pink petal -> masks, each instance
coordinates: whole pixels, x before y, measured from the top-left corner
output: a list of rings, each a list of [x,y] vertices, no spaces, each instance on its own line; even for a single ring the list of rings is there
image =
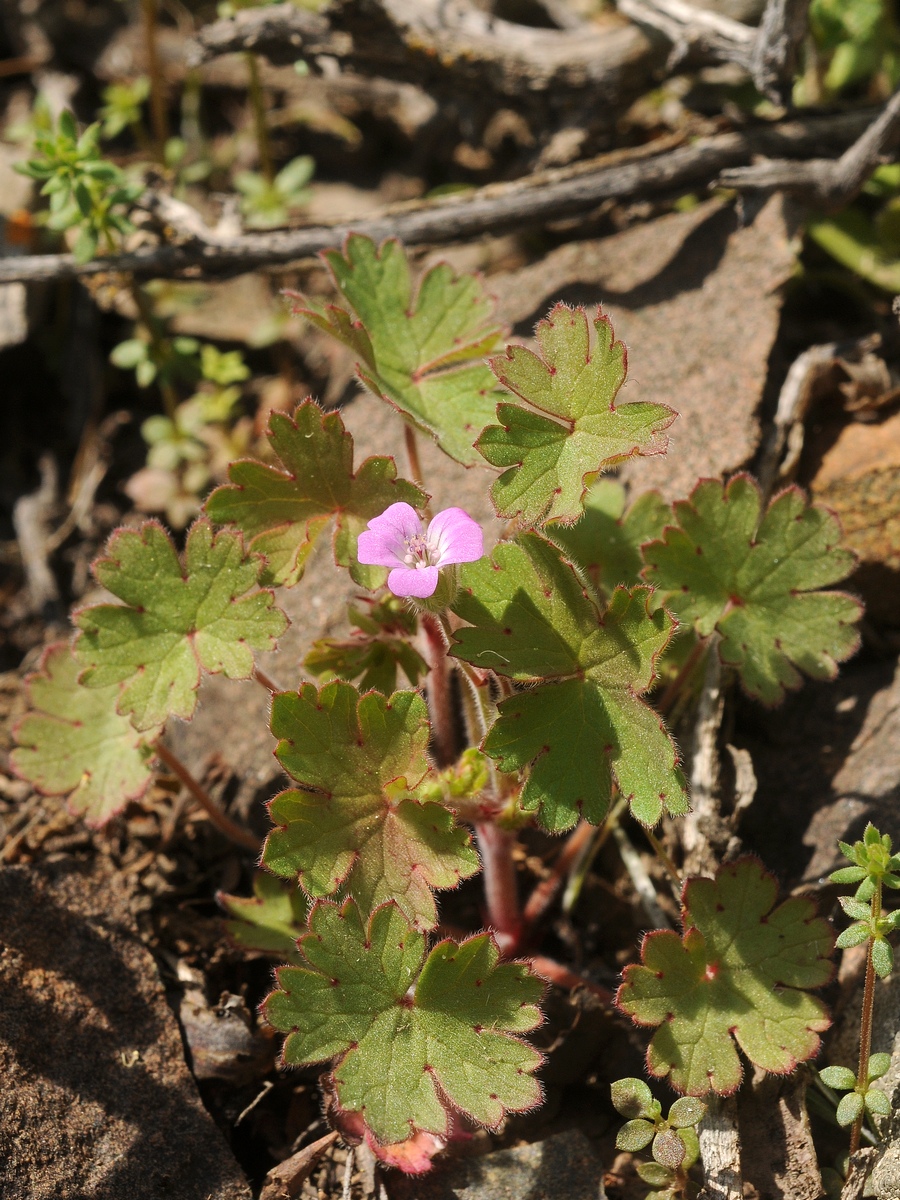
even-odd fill
[[[358,541],[357,557],[360,564],[394,567],[404,563],[407,550],[406,539],[422,534],[422,522],[413,508],[405,502],[398,502],[389,506],[383,513],[369,521],[367,530],[360,534]]]
[[[415,568],[403,567],[392,570],[388,577],[388,587],[396,596],[405,597],[426,598],[431,596],[435,592],[438,582],[439,572],[437,567],[429,567]]]
[[[478,561],[483,556],[483,532],[479,524],[460,508],[452,507],[439,512],[429,524],[427,538],[437,555],[437,566],[444,566],[450,564]]]

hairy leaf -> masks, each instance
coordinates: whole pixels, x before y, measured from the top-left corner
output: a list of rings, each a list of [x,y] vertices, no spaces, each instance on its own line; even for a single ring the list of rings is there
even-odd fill
[[[837,519],[825,508],[808,504],[800,489],[790,488],[774,498],[763,515],[760,487],[747,475],[737,475],[726,486],[712,479],[700,482],[687,500],[674,505],[676,525],[666,530],[663,539],[644,547],[646,580],[662,589],[664,602],[703,636],[719,631],[721,661],[736,667],[746,691],[769,705],[782,701],[786,689],[800,686],[800,670],[817,679],[833,678],[839,662],[850,656],[859,644],[856,626],[862,606],[848,594],[818,590],[845,577],[854,565],[855,555],[839,546],[841,534]]]
[[[522,403],[500,403],[497,407],[498,424],[486,428],[475,445],[488,462],[505,470],[492,487],[491,495],[499,516],[519,519],[530,525],[551,520],[569,524],[581,517],[586,490],[602,470],[630,457],[664,452],[668,441],[662,434],[677,414],[666,406],[643,402],[615,406],[615,397],[626,375],[625,345],[615,339],[610,320],[598,312],[593,321],[595,335],[592,346],[586,310],[559,303],[536,328],[539,354],[520,346],[508,346],[506,353],[490,363],[500,382],[519,397]]]
[[[640,583],[644,561],[640,551],[641,544],[660,537],[671,518],[671,509],[658,492],[650,491],[642,494],[626,509],[626,492],[620,484],[611,480],[601,480],[590,489],[585,501],[583,517],[574,525],[557,527],[552,532],[553,539],[595,585],[600,593],[609,596],[618,585],[632,586]]]
[[[310,915],[310,934],[299,942],[308,967],[283,967],[278,973],[279,988],[265,1002],[264,1013],[273,1027],[289,1033],[284,1046],[284,1062],[297,1065],[339,1059],[333,1071],[337,1099],[342,1109],[362,1114],[375,1137],[384,1144],[400,1142],[421,1130],[446,1135],[452,1110],[460,1111],[482,1126],[496,1127],[507,1112],[531,1108],[540,1101],[540,1086],[532,1076],[542,1057],[514,1035],[532,1031],[542,1020],[537,1005],[544,985],[520,963],[502,963],[491,935],[483,934],[461,942],[441,941],[426,958],[424,937],[412,927],[394,902],[377,907],[366,925],[352,900],[341,908],[329,902],[318,902]]]
[[[462,567],[462,588],[454,609],[471,627],[457,630],[454,655],[510,678],[539,685],[504,700],[483,747],[505,772],[531,768],[520,800],[550,831],[565,831],[581,817],[598,824],[608,811],[614,784],[618,786],[639,821],[653,826],[664,812],[683,814],[688,806],[676,749],[657,715],[640,698],[653,683],[655,662],[670,640],[674,621],[664,610],[648,611],[648,588],[617,589],[602,613],[558,548],[539,534],[525,534],[515,543],[500,544],[492,558]]]
[[[370,238],[353,234],[347,239],[343,253],[333,250],[324,254],[337,286],[350,311],[339,306],[301,307],[295,310],[345,344],[357,355],[361,379],[372,391],[403,413],[412,424],[433,436],[448,455],[467,466],[481,461],[472,445],[484,426],[495,417],[496,382],[482,357],[495,347],[503,332],[494,316],[494,306],[476,275],[456,275],[446,263],[430,268],[415,292],[406,255],[400,243],[392,238],[377,248]]]
[[[715,879],[688,879],[683,892],[683,937],[666,929],[644,936],[641,964],[628,966],[616,1001],[637,1024],[658,1027],[648,1050],[648,1069],[653,1076],[668,1078],[677,1091],[694,1095],[732,1093],[740,1083],[742,1070],[733,1037],[752,1063],[772,1073],[785,1074],[817,1053],[820,1033],[830,1025],[823,1003],[799,989],[821,986],[830,979],[833,935],[827,922],[817,917],[811,900],[793,897],[776,906],[777,882],[756,860],[747,858],[720,867]]]
[[[297,940],[306,930],[307,901],[301,890],[295,885],[288,885],[264,872],[258,872],[253,880],[253,897],[239,897],[220,892],[216,898],[233,919],[226,921],[227,932],[234,942],[243,948],[275,955],[283,962],[300,961],[296,946]]]
[[[130,715],[135,728],[145,731],[160,725],[171,715],[192,718],[202,670],[236,679],[249,678],[254,666],[252,650],[270,650],[287,625],[287,617],[274,605],[272,593],[256,586],[261,564],[257,556],[246,557],[239,534],[227,532],[214,533],[208,521],[198,521],[188,533],[183,562],[162,526],[150,520],[136,530],[122,529],[112,535],[105,556],[93,565],[98,582],[124,603],[95,605],[76,612],[73,619],[82,631],[75,644],[76,657],[83,667],[82,683],[100,688],[124,682],[118,704],[119,713]]]
[[[270,815],[277,828],[268,836],[262,862],[280,876],[296,877],[306,892],[316,898],[334,893],[341,885],[367,911],[393,897],[417,928],[433,928],[437,919],[432,889],[452,887],[478,869],[478,860],[467,831],[455,823],[452,813],[439,804],[419,801],[415,789],[429,769],[425,756],[429,733],[426,704],[415,692],[397,692],[388,699],[374,691],[360,697],[354,686],[335,681],[318,692],[311,683],[273,698],[271,730],[280,740],[275,753],[284,768],[304,789],[283,792],[270,803]]]
[[[216,523],[237,525],[250,540],[250,548],[265,555],[266,565],[262,578],[265,583],[293,585],[302,577],[309,554],[328,525],[334,520],[333,551],[336,564],[349,568],[354,580],[367,588],[383,585],[386,570],[360,565],[356,557],[357,539],[369,520],[394,502],[403,501],[420,508],[428,499],[418,487],[397,477],[393,458],[381,456],[369,457],[353,472],[353,440],[338,413],[326,414],[310,399],[296,409],[293,417],[277,412],[270,416],[268,439],[284,470],[252,460],[240,460],[229,465],[230,484],[215,489],[206,502],[206,511]]]
[[[38,671],[26,677],[26,687],[32,710],[18,724],[15,731],[17,746],[10,755],[13,769],[45,795],[67,795],[70,811],[82,814],[89,825],[100,826],[132,800],[142,797],[152,777],[152,742],[160,731],[156,727],[139,734],[126,716],[119,715],[116,707],[120,688],[115,684],[100,688],[87,688],[77,681],[81,669],[67,644],[56,644],[45,650]]]

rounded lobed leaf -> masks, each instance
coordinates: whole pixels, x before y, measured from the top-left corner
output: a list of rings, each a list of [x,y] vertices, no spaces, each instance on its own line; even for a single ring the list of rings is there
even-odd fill
[[[663,591],[663,602],[702,636],[720,632],[719,652],[723,662],[735,667],[747,692],[769,705],[781,702],[786,690],[800,686],[801,671],[817,679],[834,678],[839,663],[854,653],[860,640],[856,628],[862,609],[859,601],[846,594],[818,590],[845,577],[856,562],[852,552],[840,548],[841,532],[835,515],[820,506],[809,505],[799,488],[789,488],[773,499],[763,514],[760,488],[748,475],[740,474],[725,485],[715,480],[700,481],[688,500],[674,504],[675,524],[666,529],[662,539],[644,546],[645,578]]]
[[[659,930],[644,937],[641,963],[626,968],[616,1002],[638,1024],[657,1028],[648,1051],[648,1068],[653,1076],[666,1076],[678,1091],[699,1097],[711,1090],[726,1095],[738,1087],[742,1072],[735,1041],[753,1063],[772,1073],[786,1074],[818,1052],[819,1034],[830,1025],[822,1002],[798,989],[820,986],[830,978],[833,938],[829,924],[816,916],[810,900],[793,897],[776,906],[776,880],[753,859],[746,858],[720,867],[714,879],[692,878],[684,885],[682,918],[685,934]]]
[[[101,826],[131,801],[144,795],[153,775],[152,743],[161,731],[157,726],[139,733],[128,718],[118,713],[119,684],[88,688],[78,682],[80,667],[67,644],[59,643],[46,648],[37,671],[25,679],[31,710],[15,727],[16,748],[11,753],[11,767],[44,795],[67,795],[70,811],[83,815],[88,825]]]
[[[164,528],[153,520],[136,529],[118,530],[109,540],[106,555],[93,565],[98,582],[123,603],[92,605],[73,614],[80,631],[74,653],[84,669],[80,680],[91,688],[123,684],[118,702],[119,713],[130,716],[137,730],[147,731],[161,725],[169,716],[192,717],[202,670],[236,679],[250,678],[254,667],[253,650],[272,650],[288,623],[285,614],[275,606],[272,592],[256,587],[262,560],[245,555],[240,535],[224,531],[215,535],[209,522],[201,519],[188,532],[183,562]]]
[[[496,1127],[507,1112],[527,1110],[540,1102],[541,1089],[533,1074],[543,1058],[517,1036],[533,1029],[542,1021],[537,1004],[545,985],[521,963],[500,963],[498,949],[489,934],[436,945],[426,959],[424,940],[393,901],[377,908],[366,924],[353,900],[341,906],[319,901],[310,914],[310,933],[298,943],[307,966],[282,968],[278,973],[279,988],[263,1005],[267,1020],[285,1033],[284,1062],[298,1065],[337,1059],[332,1078],[338,1105],[347,1112],[360,1114],[376,1139],[383,1144],[399,1143],[421,1131],[446,1136],[454,1110],[485,1126]]]

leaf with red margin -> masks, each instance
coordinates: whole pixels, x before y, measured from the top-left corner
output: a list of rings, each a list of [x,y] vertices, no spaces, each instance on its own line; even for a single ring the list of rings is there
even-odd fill
[[[616,340],[610,320],[599,311],[593,321],[593,345],[586,310],[558,303],[536,329],[539,354],[523,346],[508,345],[505,355],[491,359],[491,367],[501,384],[519,397],[520,403],[503,402],[497,405],[498,424],[486,427],[475,446],[491,465],[505,469],[492,487],[491,496],[498,515],[532,525],[553,521],[571,525],[582,515],[586,491],[600,472],[633,456],[663,453],[668,443],[664,433],[678,414],[664,405],[642,402],[616,405],[615,398],[627,374],[625,344]]]
[[[643,546],[646,580],[661,589],[663,602],[704,637],[717,630],[721,636],[718,651],[723,662],[736,668],[747,693],[770,705],[780,703],[787,689],[797,688],[802,681],[800,670],[817,679],[834,678],[838,663],[854,653],[860,641],[856,626],[863,610],[859,601],[844,593],[817,590],[843,579],[855,565],[855,554],[840,547],[841,529],[836,516],[821,506],[809,505],[801,489],[792,487],[775,497],[763,514],[760,486],[747,474],[739,474],[726,485],[717,480],[700,481],[687,500],[674,504],[675,525],[667,527],[661,540]]]
[[[386,569],[361,565],[356,558],[357,539],[369,521],[393,503],[404,502],[421,509],[428,498],[416,485],[397,477],[395,461],[389,456],[370,456],[354,471],[353,439],[338,413],[325,413],[311,400],[306,400],[291,416],[276,412],[269,417],[268,441],[283,470],[254,460],[238,460],[229,466],[229,483],[214,490],[206,501],[205,511],[217,524],[236,525],[248,538],[251,549],[264,555],[263,583],[292,586],[302,578],[309,555],[326,528],[334,521],[333,552],[336,564],[348,568],[354,581],[365,587],[376,589],[386,579]]]
[[[284,791],[270,803],[270,815],[277,828],[268,835],[262,862],[277,875],[296,879],[311,897],[330,895],[343,885],[366,912],[393,898],[418,928],[433,929],[438,918],[432,889],[452,888],[479,869],[469,833],[442,804],[420,800],[415,791],[429,769],[425,755],[429,734],[426,703],[415,691],[396,692],[389,698],[374,691],[361,696],[352,684],[336,681],[318,691],[313,684],[303,684],[298,692],[279,693],[272,702],[271,731],[280,740],[275,754],[286,771],[304,789]]]
[[[92,564],[97,581],[123,603],[99,604],[76,611],[72,617],[81,630],[75,644],[75,656],[83,668],[80,682],[95,689],[123,683],[118,701],[118,713],[129,715],[136,729],[144,732],[162,725],[170,715],[190,719],[194,713],[202,670],[236,679],[248,679],[254,671],[253,650],[271,650],[289,622],[274,602],[273,592],[256,587],[262,560],[245,554],[240,534],[224,531],[215,535],[209,522],[201,519],[188,532],[184,554],[180,557],[169,535],[157,521],[144,522],[138,529],[119,529],[110,538],[105,555]]]
[[[666,1077],[677,1091],[698,1096],[711,1091],[725,1095],[737,1090],[743,1075],[735,1041],[754,1064],[771,1073],[786,1074],[818,1052],[821,1032],[831,1025],[824,1004],[800,989],[823,986],[832,976],[833,931],[807,897],[792,897],[776,906],[777,880],[752,857],[721,866],[714,879],[690,878],[684,886],[682,904],[683,937],[667,929],[646,934],[642,947],[642,963],[626,967],[616,1003],[639,1025],[657,1027],[646,1056],[651,1076]]]
[[[46,648],[37,671],[26,677],[26,687],[32,710],[15,726],[16,747],[10,756],[13,769],[45,795],[67,795],[69,810],[82,815],[90,826],[101,826],[129,802],[143,796],[152,778],[152,743],[160,731],[157,727],[138,734],[128,717],[118,714],[116,706],[121,688],[116,683],[102,688],[88,688],[78,682],[80,667],[67,644],[59,643]]]
[[[337,1060],[332,1077],[339,1107],[362,1116],[375,1138],[384,1145],[400,1143],[422,1131],[447,1137],[454,1110],[489,1128],[497,1127],[507,1112],[528,1110],[539,1103],[542,1089],[533,1074],[543,1057],[516,1035],[530,1032],[542,1022],[538,1003],[545,984],[520,963],[502,962],[491,934],[438,943],[426,957],[424,937],[410,925],[393,901],[377,908],[366,925],[354,901],[347,901],[341,909],[328,901],[316,903],[310,915],[310,933],[298,943],[308,967],[283,967],[277,973],[279,988],[266,999],[263,1012],[272,1026],[287,1033],[283,1055],[288,1066]]]
[[[671,638],[674,620],[663,608],[650,611],[648,588],[617,589],[602,612],[556,544],[533,532],[496,548],[493,558],[462,566],[460,592],[453,610],[470,626],[457,629],[452,654],[475,665],[536,686],[503,700],[483,747],[504,772],[530,769],[520,801],[548,829],[557,833],[571,827],[581,817],[598,824],[608,811],[614,785],[619,786],[637,820],[652,827],[666,810],[674,816],[688,811],[686,785],[678,765],[678,753],[659,716],[641,698],[655,680],[655,664]]]

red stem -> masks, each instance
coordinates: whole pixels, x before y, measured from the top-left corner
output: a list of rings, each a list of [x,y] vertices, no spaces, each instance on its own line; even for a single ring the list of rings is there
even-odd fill
[[[179,759],[160,741],[153,743],[153,751],[156,756],[178,779],[209,817],[212,824],[227,838],[243,848],[259,853],[260,841],[251,833],[231,820],[216,804],[207,792],[193,776]]]
[[[475,824],[475,830],[483,869],[485,897],[489,924],[504,955],[513,954],[521,942],[523,928],[515,864],[512,853],[516,836],[490,821]]]
[[[870,938],[867,947],[867,957],[860,1030],[860,1040],[857,1079],[857,1086],[865,1089],[868,1082],[869,1061],[870,1057],[874,1007],[876,975],[873,958],[874,939]],[[853,1124],[851,1132],[850,1149],[851,1157],[859,1148],[865,1110],[863,1109]],[[879,880],[871,902],[871,913],[874,922],[881,918],[882,885]]]
[[[614,994],[610,989],[587,980],[571,971],[566,967],[552,959],[542,956],[534,956],[529,959],[529,963],[536,973],[542,976],[555,985],[570,990],[580,987],[585,988],[611,1006],[614,1004]]]
[[[657,710],[665,717],[669,714],[682,689],[693,673],[708,644],[707,640],[701,638],[695,644],[675,678],[668,684],[656,706]]]
[[[432,726],[435,759],[440,767],[448,766],[456,758],[456,729],[453,710],[446,640],[438,618],[424,611],[419,618],[427,640],[431,667],[426,683],[426,687]]]
[[[563,845],[552,866],[550,874],[535,887],[523,910],[523,937],[544,916],[564,882],[573,864],[596,831],[596,827],[582,819]]]

